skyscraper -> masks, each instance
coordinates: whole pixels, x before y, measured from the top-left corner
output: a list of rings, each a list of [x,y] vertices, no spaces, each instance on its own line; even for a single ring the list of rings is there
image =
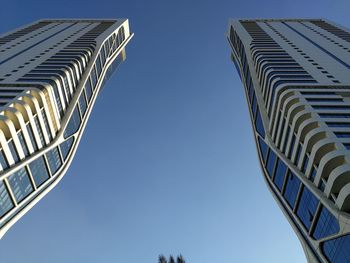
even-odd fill
[[[309,262],[350,262],[350,256],[350,42],[350,30],[323,19],[259,19],[257,20],[230,20],[227,37],[232,50],[232,58],[244,85],[260,162],[265,180],[274,197],[300,239]]]
[[[129,31],[128,19],[108,20],[78,20],[42,20],[0,36],[0,170],[0,237],[22,216],[60,181],[70,165],[97,96],[106,81],[117,67],[125,58],[125,47],[133,35]]]

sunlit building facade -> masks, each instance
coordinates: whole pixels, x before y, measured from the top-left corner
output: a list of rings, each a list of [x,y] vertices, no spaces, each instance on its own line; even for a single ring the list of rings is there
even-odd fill
[[[129,30],[128,20],[124,19],[114,20],[42,20],[0,36],[0,238],[23,215],[58,183],[67,170],[72,160],[99,91],[117,66],[125,59],[125,48],[132,36]]]
[[[238,71],[244,86],[259,157],[265,180],[274,197],[300,239],[309,262],[329,262],[336,263],[350,262],[350,46],[350,30],[323,19],[248,20],[230,20],[227,37],[232,50],[232,59]]]

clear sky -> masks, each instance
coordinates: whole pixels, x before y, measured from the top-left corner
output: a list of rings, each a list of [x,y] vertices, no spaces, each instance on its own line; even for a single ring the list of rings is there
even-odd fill
[[[53,190],[17,223],[10,230],[0,242],[0,262],[17,263],[27,262],[44,263],[113,263],[154,263],[161,252],[166,255],[182,253],[189,263],[264,263],[297,263],[306,261],[299,241],[266,187],[260,170],[243,88],[229,56],[230,52],[225,36],[228,18],[307,18],[324,17],[350,28],[349,14],[350,4],[349,0],[295,0],[291,1],[271,0],[163,0],[33,1],[3,0],[0,11],[0,31],[4,32],[41,18],[129,18],[134,37],[127,48],[127,58],[107,84],[98,98],[72,165],[59,185]]]

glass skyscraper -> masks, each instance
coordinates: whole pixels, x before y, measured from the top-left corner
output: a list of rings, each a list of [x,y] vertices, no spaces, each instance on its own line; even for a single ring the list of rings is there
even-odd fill
[[[125,58],[125,48],[132,36],[129,30],[128,20],[124,19],[108,20],[82,20],[42,20],[0,36],[0,223],[0,237],[22,216],[60,181],[70,165],[97,96],[104,83],[118,66]]]
[[[263,19],[251,20],[230,20],[227,37],[232,50],[232,59],[244,85],[259,157],[265,180],[274,197],[300,239],[309,262],[328,262],[337,263],[350,262],[350,30],[325,19]]]

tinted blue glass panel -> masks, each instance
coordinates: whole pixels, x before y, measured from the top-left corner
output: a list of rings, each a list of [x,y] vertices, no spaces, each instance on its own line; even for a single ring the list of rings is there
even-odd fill
[[[350,138],[350,133],[344,132],[335,132],[335,135],[339,138]]]
[[[29,154],[29,153],[26,142],[25,143],[24,137],[21,131],[19,132],[18,133],[18,137],[20,142],[25,156],[28,156]]]
[[[349,150],[350,150],[350,144],[346,143],[343,144],[346,149]]]
[[[64,134],[65,138],[70,136],[75,133],[79,129],[81,122],[80,116],[79,113],[77,106],[76,106],[71,116],[67,126],[64,132]]]
[[[0,218],[4,215],[10,210],[14,207],[14,206],[6,188],[3,182],[4,181],[0,181]]]
[[[48,179],[49,179],[49,174],[46,166],[43,157],[39,157],[30,163],[29,166],[30,170],[36,186],[38,187]]]
[[[350,235],[345,235],[347,236],[343,236],[327,241],[325,241],[322,247],[325,255],[328,260],[333,263],[345,263],[350,262]]]
[[[309,160],[309,159],[308,155],[305,155],[304,162],[303,163],[302,170],[305,174],[305,170],[306,171]]]
[[[342,127],[350,128],[350,123],[334,122],[327,122],[326,124],[331,127],[337,127],[344,128]]]
[[[61,167],[62,163],[59,153],[57,148],[53,148],[53,149],[46,153],[46,155],[49,165],[52,176],[53,175],[57,172],[60,167]]]
[[[256,116],[256,119],[255,124],[257,132],[264,138],[265,136],[265,132],[262,121],[260,113],[259,108],[258,108]]]
[[[32,145],[34,149],[34,151],[38,150],[38,147],[33,134],[33,131],[29,123],[26,124],[27,129]]]
[[[350,114],[342,113],[318,113],[320,117],[325,118],[350,118]]]
[[[90,82],[90,80],[88,79],[85,86],[85,90],[88,102],[89,100],[90,102],[92,95],[92,90]]]
[[[299,218],[302,222],[306,229],[309,230],[313,219],[315,215],[317,207],[319,202],[316,197],[312,194],[308,188],[304,187],[302,191],[301,197],[297,211],[297,214]]]
[[[270,151],[267,162],[266,168],[270,177],[274,176],[273,175],[274,168],[275,166],[276,156],[274,152],[270,150]]]
[[[288,157],[292,157],[290,156],[292,155],[295,144],[296,137],[295,134],[293,134],[291,142],[291,145],[289,149],[288,156]]]
[[[8,145],[10,149],[12,156],[16,164],[19,160],[18,154],[15,148],[15,146],[13,140],[12,140],[8,142]]]
[[[95,70],[95,66],[94,69],[93,67],[90,73],[91,79],[92,89],[94,90],[97,83],[97,78]]]
[[[267,153],[268,151],[268,147],[266,143],[259,137],[258,136],[258,141],[261,154],[264,161],[266,160]]]
[[[314,168],[316,167],[312,167],[312,169],[310,175],[310,179],[312,182],[315,178],[317,174],[317,169]]]
[[[70,138],[64,142],[60,144],[60,148],[62,155],[62,156],[65,161],[73,144],[73,142],[74,138],[72,137]]]
[[[34,118],[34,121],[39,135],[40,139],[42,145],[45,145],[45,142],[43,134],[39,121],[37,114]]]
[[[30,182],[29,176],[25,168],[20,169],[20,170],[9,176],[9,181],[8,179],[11,188],[18,203],[21,201],[32,192],[33,192],[33,188]]]
[[[302,149],[302,144],[299,144],[298,147],[295,159],[295,164],[297,164],[299,160]]]
[[[286,185],[285,191],[283,195],[290,206],[293,209],[295,205],[295,203],[298,193],[301,183],[299,179],[293,173],[289,171],[287,176]]]
[[[82,118],[85,114],[87,107],[87,103],[86,103],[84,91],[83,91],[80,96],[79,99],[79,105],[82,116]]]
[[[338,231],[339,233],[339,225],[335,217],[324,207],[322,207],[320,215],[318,218],[315,229],[312,236],[316,239],[320,239],[337,233]]]
[[[8,163],[5,158],[4,153],[1,149],[0,152],[0,163],[2,167],[2,168],[4,171],[7,167],[8,169]]]
[[[281,160],[278,160],[277,163],[276,171],[275,173],[274,182],[277,187],[281,192],[282,190],[282,189],[284,181],[285,175],[286,175],[287,167]]]

